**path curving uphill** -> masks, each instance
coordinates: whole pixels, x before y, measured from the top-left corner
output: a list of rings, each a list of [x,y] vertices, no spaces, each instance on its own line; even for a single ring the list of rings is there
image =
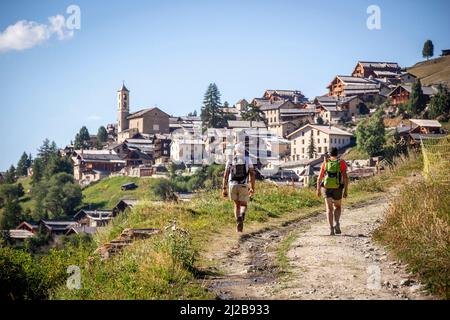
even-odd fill
[[[423,287],[415,277],[406,271],[406,267],[387,253],[385,249],[373,242],[371,235],[383,218],[388,202],[387,198],[381,198],[356,207],[344,208],[341,224],[342,235],[329,236],[329,229],[324,212],[318,213],[311,218],[297,220],[257,232],[243,235],[233,247],[221,253],[219,269],[224,275],[211,277],[206,282],[209,289],[220,299],[382,299],[386,300],[403,299],[433,299],[423,291]],[[290,236],[288,249],[284,252],[288,267],[282,273],[279,266],[279,247]]]

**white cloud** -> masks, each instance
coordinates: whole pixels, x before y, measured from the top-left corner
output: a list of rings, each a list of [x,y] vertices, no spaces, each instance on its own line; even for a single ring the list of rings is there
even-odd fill
[[[73,30],[67,29],[64,16],[60,15],[56,15],[48,18],[49,22],[49,25],[36,23],[32,21],[22,20],[17,22],[13,25],[8,26],[3,32],[0,32],[0,52],[5,52],[15,50],[19,51],[31,48],[44,42],[49,40],[55,33],[60,41],[61,40],[73,37]]]
[[[98,115],[92,115],[88,116],[87,120],[90,121],[97,121],[101,120],[101,117]]]

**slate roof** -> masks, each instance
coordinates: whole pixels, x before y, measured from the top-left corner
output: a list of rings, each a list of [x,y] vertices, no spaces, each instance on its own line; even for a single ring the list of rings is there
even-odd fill
[[[125,163],[125,161],[121,159],[117,153],[113,152],[110,153],[110,151],[102,153],[91,153],[92,150],[86,150],[81,153],[81,151],[77,151],[77,154],[83,161],[88,162],[108,162],[121,163]]]
[[[25,239],[33,237],[34,234],[31,232],[27,230],[17,229],[13,229],[9,230],[9,236],[14,239]]]
[[[409,119],[409,121],[419,126],[424,127],[437,127],[439,128],[443,126],[438,122],[440,121],[435,120],[417,119]]]
[[[124,84],[123,82],[122,86],[118,91],[118,92],[123,91],[129,92],[129,91]]]
[[[155,111],[155,110],[159,111],[163,113],[169,117],[170,116],[163,111],[157,107],[152,107],[154,108],[149,108],[138,111],[130,114],[127,118],[128,119],[133,119],[141,117],[148,112]]]
[[[362,61],[357,62],[362,65],[362,66],[366,68],[381,69],[401,69],[401,68],[398,63],[394,62],[378,62]]]
[[[45,225],[46,227],[52,231],[58,231],[65,230],[71,227],[76,225],[77,223],[76,221],[68,220],[53,220],[41,219],[41,223]]]
[[[432,87],[422,86],[422,90],[424,95],[430,96],[435,95],[438,91],[438,90]],[[405,84],[397,86],[393,91],[392,91],[388,94],[390,95],[392,94],[401,87],[402,88],[408,92],[411,93],[412,91],[412,85],[408,85]]]
[[[307,127],[311,127],[312,128],[320,131],[326,134],[331,135],[352,136],[354,136],[352,134],[348,132],[333,126],[323,125],[316,125],[308,124],[296,130],[287,136],[287,138],[289,138],[295,135],[299,132],[303,130]]]
[[[69,228],[69,229],[66,234],[71,232],[72,231],[77,234],[84,233],[92,235],[96,233],[97,229],[96,227],[82,226],[76,226]]]
[[[228,128],[266,128],[266,124],[262,121],[253,121],[235,120],[228,120]]]
[[[80,219],[83,214],[84,214],[94,219],[107,219],[111,217],[113,213],[113,211],[111,210],[92,210],[82,209],[76,213],[74,217],[74,219]]]

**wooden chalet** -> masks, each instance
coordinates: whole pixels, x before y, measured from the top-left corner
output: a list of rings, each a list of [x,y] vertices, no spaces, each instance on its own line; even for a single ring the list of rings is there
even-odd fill
[[[396,106],[408,103],[410,95],[412,91],[412,85],[409,85],[403,84],[398,86],[393,90],[389,93],[388,97],[391,98],[391,105]],[[425,102],[427,105],[431,99],[431,97],[435,95],[437,93],[437,89],[433,87],[422,86],[422,90],[425,97],[426,97]]]
[[[112,210],[113,211],[113,215],[115,216],[120,213],[124,212],[125,210],[133,208],[136,205],[141,201],[134,199],[122,199],[116,204]]]
[[[365,96],[372,97],[380,93],[382,89],[381,83],[375,80],[358,77],[351,76],[347,76],[337,75],[331,82],[327,87],[329,90],[328,96],[342,96],[346,97],[351,96]]]
[[[119,171],[126,166],[126,161],[122,159],[117,153],[112,150],[75,150],[72,156],[72,160],[74,168],[74,178],[82,184],[87,184],[93,181],[96,181],[111,174],[111,173]]]
[[[19,229],[12,229],[10,230],[2,230],[0,231],[2,234],[3,238],[7,239],[8,243],[18,247],[22,247],[24,244],[26,239],[32,238],[35,234],[27,230]]]
[[[74,218],[80,226],[95,227],[101,227],[106,225],[112,220],[113,216],[113,210],[90,210],[82,209],[75,214]]]
[[[75,234],[84,234],[93,235],[96,233],[97,229],[97,227],[91,227],[84,225],[80,226],[71,226],[65,234],[67,236]]]
[[[307,100],[305,96],[303,95],[301,91],[297,90],[266,90],[263,95],[263,99],[267,100],[278,101],[289,101],[295,104],[301,104],[306,102]]]
[[[362,100],[357,96],[342,97],[336,96],[329,96],[325,95],[314,98],[314,104],[316,108],[317,117],[318,115],[323,119],[326,124],[335,124],[340,122],[351,121],[355,117],[361,114],[360,110],[361,104],[363,104]]]
[[[280,137],[284,137],[294,130],[300,125],[306,122],[312,122],[315,115],[315,110],[304,108],[304,104],[296,104],[288,100],[278,100],[256,98],[251,102],[262,110],[267,121],[268,129],[276,134]]]
[[[59,220],[41,219],[39,223],[39,228],[43,231],[49,234],[54,238],[58,236],[66,234],[68,230],[72,227],[78,225],[77,221],[71,220]]]
[[[34,234],[36,234],[37,233],[39,229],[39,225],[33,222],[22,221],[16,228],[18,230],[23,230],[28,231]]]
[[[369,77],[378,78],[382,78],[386,77],[394,79],[398,77],[401,73],[401,68],[398,63],[392,62],[376,62],[362,61],[358,61],[358,62],[354,69],[352,73],[352,77],[369,78]]]
[[[401,138],[401,144],[409,145],[411,147],[417,148],[420,146],[421,140],[433,139],[445,137],[448,133],[437,120],[417,119],[409,119],[409,125],[404,125],[395,129]]]

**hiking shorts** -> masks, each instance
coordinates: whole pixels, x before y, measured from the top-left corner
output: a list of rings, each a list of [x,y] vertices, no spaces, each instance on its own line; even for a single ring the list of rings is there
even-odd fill
[[[249,198],[248,191],[248,187],[247,185],[235,184],[230,184],[229,191],[229,196],[231,200],[243,202],[248,202]]]
[[[330,189],[322,188],[322,196],[325,198],[331,198],[334,200],[341,200],[343,196],[343,190],[342,188]]]

